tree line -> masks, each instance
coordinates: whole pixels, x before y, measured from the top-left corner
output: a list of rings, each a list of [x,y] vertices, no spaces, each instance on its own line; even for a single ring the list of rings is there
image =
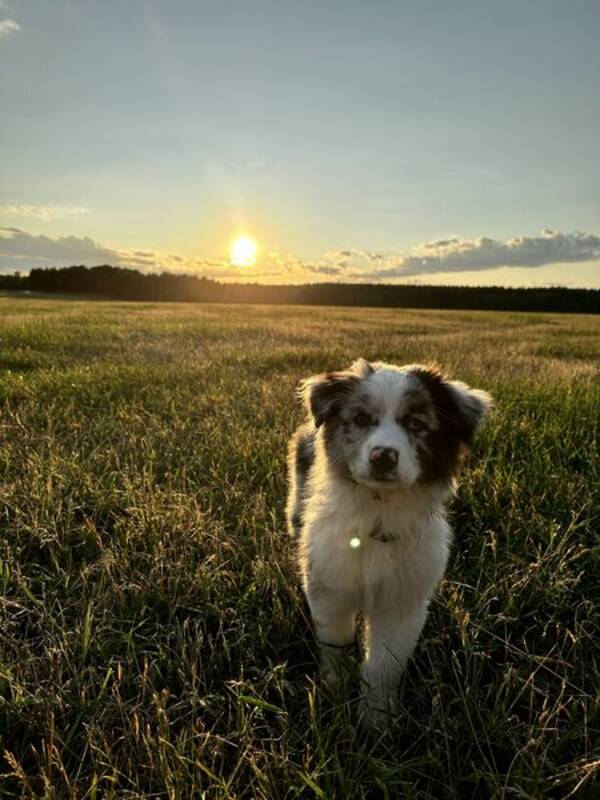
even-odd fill
[[[292,304],[493,310],[600,313],[600,290],[556,287],[544,288],[525,288],[371,284],[324,283],[303,285],[266,285],[254,283],[223,283],[203,277],[167,273],[144,274],[132,269],[103,265],[95,267],[75,266],[63,268],[33,269],[28,276],[10,275],[0,276],[0,289],[68,294],[91,295],[102,298],[134,301],[207,302],[273,304]]]

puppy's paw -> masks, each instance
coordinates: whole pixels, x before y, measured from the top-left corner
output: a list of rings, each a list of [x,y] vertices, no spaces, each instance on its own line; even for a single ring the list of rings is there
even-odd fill
[[[386,694],[370,690],[366,690],[363,694],[359,708],[359,723],[364,729],[371,730],[381,730],[386,727],[393,719],[397,712],[396,700],[394,694]]]
[[[343,672],[340,665],[330,665],[322,666],[320,671],[321,683],[323,687],[332,692],[339,692],[344,686],[345,682]]]
[[[337,659],[333,660],[327,659],[322,660],[320,672],[321,682],[322,686],[331,692],[338,693],[343,691],[347,691],[354,675],[353,664],[350,658],[346,659]]]

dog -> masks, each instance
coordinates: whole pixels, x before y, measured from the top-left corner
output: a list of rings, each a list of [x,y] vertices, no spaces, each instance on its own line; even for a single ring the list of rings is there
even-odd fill
[[[345,370],[316,375],[301,382],[299,392],[310,418],[295,431],[289,443],[287,516],[289,531],[298,538],[298,564],[321,655],[322,678],[336,684],[343,673],[343,653],[354,644],[356,615],[361,612],[365,625],[364,658],[361,668],[362,714],[367,723],[380,724],[393,709],[400,677],[424,627],[429,601],[446,569],[452,532],[445,516],[445,503],[455,487],[465,453],[493,401],[488,393],[448,379],[437,367],[400,366],[360,359]]]

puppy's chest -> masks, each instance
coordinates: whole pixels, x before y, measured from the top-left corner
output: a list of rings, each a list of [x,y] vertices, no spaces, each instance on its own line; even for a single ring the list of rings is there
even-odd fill
[[[312,568],[329,587],[356,593],[361,601],[383,591],[402,594],[412,593],[428,586],[438,579],[444,558],[436,553],[436,529],[426,514],[418,515],[411,509],[403,509],[394,504],[383,501],[361,502],[346,499],[346,503],[338,504],[335,513],[326,513],[314,528],[310,545]]]
[[[357,549],[371,542],[376,542],[380,544],[408,544],[414,537],[425,520],[423,516],[415,513],[413,509],[403,507],[399,504],[391,502],[374,495],[365,499],[361,497],[341,497],[338,502],[330,504],[322,515],[322,528],[327,531],[328,537],[342,543],[349,540],[351,549]],[[384,548],[384,552],[389,552],[398,548]],[[380,548],[374,548],[377,553]]]

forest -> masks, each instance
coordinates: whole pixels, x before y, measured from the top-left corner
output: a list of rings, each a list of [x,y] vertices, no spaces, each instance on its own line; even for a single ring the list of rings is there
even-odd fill
[[[12,275],[0,276],[0,289],[62,294],[91,295],[99,299],[117,299],[129,301],[204,302],[232,303],[388,307],[446,309],[600,313],[600,289],[572,289],[563,287],[531,288],[414,285],[410,284],[321,283],[302,285],[269,285],[254,283],[223,283],[204,277],[167,273],[145,274],[133,269],[102,265],[97,267],[74,266],[63,268],[33,269],[28,276]]]

